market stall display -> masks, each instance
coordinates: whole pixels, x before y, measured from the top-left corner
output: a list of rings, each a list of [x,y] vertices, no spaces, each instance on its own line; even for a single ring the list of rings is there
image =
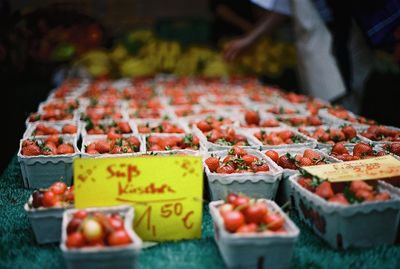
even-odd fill
[[[327,181],[317,182],[313,179],[298,178],[304,167],[315,166],[344,161],[351,153],[361,159],[384,155],[388,151],[397,152],[394,145],[398,135],[394,127],[375,126],[373,122],[311,98],[287,93],[280,89],[262,85],[252,78],[228,79],[178,78],[167,76],[159,76],[154,78],[86,81],[68,81],[52,92],[36,113],[27,118],[27,129],[21,142],[18,156],[26,188],[36,188],[47,187],[55,181],[62,180],[69,186],[78,179],[72,179],[72,161],[78,158],[92,159],[98,161],[104,158],[182,155],[202,156],[207,194],[213,201],[223,199],[231,192],[244,194],[252,197],[244,202],[243,207],[252,206],[252,198],[278,199],[281,205],[289,201],[302,220],[334,248],[365,247],[394,244],[400,216],[400,196],[380,183],[372,184],[365,193],[341,191],[327,185]],[[272,232],[248,238],[247,232],[258,231],[245,217],[242,222],[247,225],[239,230],[240,236],[229,234],[238,230],[221,225],[224,215],[215,208],[226,207],[220,202],[212,202],[210,206],[211,214],[215,222],[216,241],[226,265],[244,264],[235,252],[237,242],[250,245],[267,245],[273,253],[275,245],[284,244],[288,254],[296,251],[294,243],[300,231],[274,202],[262,200],[274,219],[276,214],[285,218],[284,231],[265,223]],[[80,231],[68,232],[68,226],[82,226],[71,222],[78,222],[68,210],[64,222],[61,247],[69,268],[79,268],[89,260],[89,254],[97,257],[103,250],[106,258],[112,240],[104,237],[100,240],[106,249],[86,250],[88,244],[98,248],[96,240],[83,240]],[[343,215],[342,210],[353,211],[358,224],[375,225],[376,219],[383,218],[391,228],[381,239],[373,240],[374,236],[379,237],[379,230],[371,230],[371,236],[364,240],[347,235],[355,229],[350,223],[354,218],[346,216],[338,232],[329,225]],[[329,215],[326,220],[304,211],[305,204],[316,209],[333,207],[334,216]],[[130,236],[126,243],[135,245],[126,252],[131,267],[137,256],[128,251],[140,248],[140,239]],[[284,264],[280,264],[279,254],[273,255],[277,259],[273,261],[264,256],[262,263],[267,268],[272,264],[284,268],[290,264],[290,258]],[[110,222],[110,216],[101,217],[96,225],[109,236],[114,233],[102,221]],[[378,218],[376,212],[365,219],[359,220],[357,214],[382,210]],[[345,195],[351,195],[360,205],[349,205],[349,209],[342,209],[343,205],[353,201]],[[258,257],[265,254],[260,246]],[[377,140],[383,140],[373,145],[368,144]],[[37,157],[39,165],[32,166]],[[257,97],[251,89],[256,89]],[[340,232],[340,240],[335,236]],[[123,220],[132,222],[132,218]]]

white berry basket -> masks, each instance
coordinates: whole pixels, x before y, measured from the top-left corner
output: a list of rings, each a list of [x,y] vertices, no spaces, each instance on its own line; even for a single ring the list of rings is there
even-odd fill
[[[339,125],[344,124],[351,125],[355,127],[368,127],[369,125],[356,122],[347,121],[337,117],[329,113],[328,109],[320,109],[318,113],[319,116],[325,121],[329,124],[334,124]],[[358,116],[353,113],[349,111],[347,111],[350,116],[356,118],[357,120]]]
[[[284,226],[286,233],[253,234],[243,235],[229,233],[224,227],[224,222],[219,212],[218,207],[224,204],[224,201],[214,201],[209,204],[210,213],[213,219],[214,227],[214,238],[225,264],[230,268],[275,268],[273,269],[289,268],[295,243],[298,237],[300,232],[297,227],[281,209],[277,206],[275,202],[269,200],[262,199],[258,200],[266,204],[269,211],[273,211],[278,213],[286,219]]]
[[[395,243],[400,217],[400,197],[398,196],[383,184],[378,181],[378,189],[388,191],[392,199],[385,201],[365,202],[360,204],[344,205],[329,202],[313,193],[300,186],[297,181],[300,175],[294,175],[289,178],[292,189],[292,206],[298,214],[301,221],[305,222],[316,234],[329,244],[332,248],[339,249],[373,247],[381,245],[390,245]]]
[[[355,128],[357,132],[356,137],[355,137],[353,142],[349,141],[345,141],[344,145],[347,146],[354,146],[356,143],[363,142],[369,143],[372,142],[368,139],[359,135],[360,131],[365,129],[365,128],[357,126]],[[340,130],[341,129],[340,125],[320,125],[322,126],[312,127],[304,127],[303,129],[308,132],[313,133],[319,128],[324,128],[325,132],[326,131],[332,128]],[[311,139],[315,140],[317,149],[331,149],[333,146],[333,144],[325,143],[321,142],[314,138],[310,137],[307,135],[302,133],[302,134],[310,139]]]
[[[135,125],[130,121],[122,119],[116,120],[109,119],[99,120],[99,124],[102,124],[108,126],[114,123],[123,122],[129,123],[128,124],[131,129],[131,132],[127,133],[124,133],[124,135],[127,134],[136,134],[138,133]],[[87,122],[83,121],[80,121],[82,138],[83,137],[88,136],[98,136],[105,135],[108,133],[102,134],[88,134],[87,129],[86,131]]]
[[[72,209],[64,211],[62,222],[62,231],[60,247],[68,269],[94,269],[98,268],[107,269],[134,269],[142,245],[142,241],[132,229],[134,214],[134,210],[131,206],[127,206],[121,206],[98,208],[91,208],[85,209],[85,211],[92,212],[99,212],[107,214],[118,213],[124,217],[124,225],[126,230],[133,242],[130,244],[122,246],[104,247],[89,247],[68,249],[66,245],[67,233],[67,226],[73,215],[79,209]]]
[[[375,140],[369,139],[363,136],[362,132],[360,132],[360,136],[363,140],[372,144],[375,146],[382,146],[386,144],[389,144],[400,143],[400,141],[389,141]],[[397,132],[400,132],[400,128],[399,128],[392,126],[382,126]],[[368,128],[364,128],[363,131],[366,131],[367,129]]]
[[[207,138],[197,127],[198,126],[193,126],[192,129],[194,134],[199,137],[202,148],[203,148],[207,151],[215,151],[226,150],[231,148],[234,146],[218,144],[218,143],[209,142]],[[234,129],[237,134],[244,135],[246,138],[249,145],[250,146],[239,146],[242,148],[247,149],[245,150],[252,149],[256,149],[260,148],[261,145],[259,141],[253,137],[249,135],[244,131],[240,129],[236,128],[234,128]]]
[[[65,135],[59,135],[64,141],[73,145],[75,152],[71,154],[57,155],[22,156],[22,146],[23,140],[20,140],[20,146],[18,154],[18,160],[20,164],[24,187],[32,189],[46,188],[56,181],[64,181],[68,186],[72,186],[73,172],[73,160],[80,157],[80,153],[77,147],[77,137]]]
[[[223,199],[230,193],[243,193],[249,196],[257,198],[261,198],[274,199],[278,188],[281,177],[282,169],[278,166],[269,158],[258,151],[249,149],[250,150],[246,150],[248,154],[252,154],[266,162],[271,170],[267,172],[252,173],[254,172],[244,173],[220,174],[211,172],[205,162],[203,163],[207,177],[210,191],[210,196],[213,201]],[[219,151],[213,152],[206,157],[212,156],[223,157],[227,156],[227,150]]]
[[[62,123],[58,122],[56,122],[36,121],[38,122],[29,123],[23,135],[23,138],[37,137],[38,138],[46,137],[48,135],[36,135],[35,132],[36,129],[39,124],[43,124],[47,127],[52,127],[58,130],[60,135],[80,136],[79,135],[81,131],[81,124],[78,122],[70,121],[66,121]],[[62,134],[62,129],[65,124],[71,124],[76,126],[77,128],[77,132],[73,134]]]
[[[103,140],[107,141],[107,135],[90,135],[84,136],[82,140],[81,155],[82,158],[112,158],[129,157],[142,155],[145,151],[145,143],[142,136],[135,134],[123,134],[122,136],[123,138],[127,138],[132,136],[138,138],[140,142],[139,152],[128,153],[114,154],[109,153],[101,154],[90,154],[86,153],[86,147],[91,143],[98,141]]]
[[[276,200],[278,204],[282,205],[289,201],[290,201],[291,191],[291,189],[289,181],[289,177],[295,174],[299,173],[299,170],[288,169],[286,168],[282,168],[282,179],[281,179],[277,193]],[[286,153],[290,153],[292,155],[300,154],[303,155],[304,151],[310,148],[287,148],[285,149],[281,148],[281,149],[274,150],[281,156]],[[334,163],[339,161],[338,160],[320,150],[315,149],[311,149],[314,151],[318,153],[330,163]]]
[[[61,238],[61,233],[62,217],[65,210],[74,207],[71,205],[67,207],[63,207],[43,208],[45,207],[34,208],[29,205],[32,204],[32,194],[26,204],[25,202],[24,208],[32,227],[36,240],[38,244],[44,244],[51,243],[60,242]]]
[[[315,148],[316,144],[315,140],[310,138],[299,132],[295,129],[290,127],[277,127],[273,128],[250,128],[245,131],[247,135],[252,137],[261,148],[263,150],[286,148],[301,148],[306,147],[311,148]],[[289,144],[271,145],[263,144],[263,142],[258,139],[254,136],[255,133],[259,131],[263,131],[267,134],[274,132],[284,131],[287,130],[291,131],[297,136],[301,137],[305,141],[298,143]]]

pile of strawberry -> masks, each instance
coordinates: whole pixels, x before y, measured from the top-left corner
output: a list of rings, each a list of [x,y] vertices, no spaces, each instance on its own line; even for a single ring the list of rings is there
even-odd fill
[[[267,132],[263,130],[261,130],[254,133],[254,136],[259,140],[265,145],[273,145],[292,144],[301,143],[305,142],[305,139],[294,132],[290,130],[275,131]]]
[[[73,99],[69,99],[71,100],[54,100],[50,102],[49,102],[42,106],[42,110],[45,111],[60,110],[73,111],[79,108],[80,101]]]
[[[258,233],[262,234],[285,233],[285,219],[281,214],[269,210],[265,203],[261,201],[254,200],[244,195],[230,193],[226,198],[226,202],[217,208],[223,220],[225,229],[230,233],[243,234],[251,234]]]
[[[246,153],[247,151],[239,147],[235,146],[228,150],[228,155],[221,160],[219,157],[214,156],[208,157],[205,162],[211,173],[227,174],[238,173],[252,173],[267,172],[270,170],[268,165],[265,160],[261,159],[254,155]]]
[[[343,161],[351,161],[370,158],[382,156],[387,154],[383,151],[378,152],[374,150],[372,146],[366,143],[362,142],[358,143],[353,147],[353,151],[351,155],[346,147],[345,147],[343,142],[339,142],[334,145],[331,150],[330,155],[331,155],[336,158]]]
[[[224,146],[248,146],[250,145],[247,139],[244,135],[238,134],[236,132],[233,128],[229,127],[228,128],[218,129],[214,129],[204,134],[209,142]]]
[[[188,134],[182,137],[170,135],[171,136],[159,136],[151,135],[146,138],[146,147],[148,151],[159,151],[178,150],[185,149],[194,150],[198,150],[200,146],[199,139],[191,134]]]
[[[320,179],[316,177],[306,176],[301,176],[298,180],[299,185],[312,192],[324,199],[330,202],[334,203],[338,203],[343,205],[347,205],[357,203],[376,201],[385,201],[391,198],[389,193],[384,191],[379,191],[375,185],[371,185],[366,182],[361,180],[357,181],[347,182],[340,182],[332,183],[328,181]]]
[[[57,129],[51,126],[42,123],[38,123],[34,131],[32,132],[32,136],[52,135],[55,134],[76,134],[77,132],[77,126],[73,124],[66,124],[62,126],[61,132]]]
[[[279,117],[278,120],[288,125],[296,127],[299,126],[316,126],[323,125],[323,122],[320,117],[316,116],[290,116],[292,117],[282,118],[284,117]]]
[[[307,131],[305,128],[299,127],[298,131],[310,137],[315,139],[321,143],[325,143],[333,145],[337,142],[345,141],[349,143],[355,143],[360,140],[357,137],[357,131],[353,126],[347,125],[338,129],[333,127],[327,128],[322,127],[318,127],[315,131],[311,132]]]
[[[348,111],[343,108],[337,107],[332,107],[328,109],[328,113],[340,119],[354,123],[364,124],[371,125],[376,124],[376,121],[368,119],[367,119],[364,117],[359,116],[355,117],[351,115]]]
[[[227,125],[231,125],[233,124],[233,120],[230,120],[232,119],[221,116],[217,117],[211,116],[207,116],[205,119],[197,121],[194,123],[197,127],[198,129],[204,133],[208,132],[214,129],[220,130],[222,126]]]
[[[241,127],[246,128],[266,127],[277,127],[280,125],[278,121],[274,119],[264,119],[262,122],[258,112],[253,110],[247,110],[244,112],[245,124],[241,123]]]
[[[37,113],[31,113],[29,117],[29,122],[44,121],[56,121],[67,120],[71,120],[75,117],[73,111],[65,110],[53,109],[55,110],[48,110],[44,112],[40,113],[36,112]]]
[[[279,156],[278,152],[272,150],[268,150],[265,154],[281,167],[285,169],[289,169],[296,170],[303,166],[307,166],[320,165],[329,163],[329,161],[327,160],[317,152],[311,149],[305,149],[303,155],[300,154],[292,155],[288,152]]]
[[[51,135],[46,138],[42,139],[38,139],[34,138],[23,140],[22,145],[21,154],[25,156],[53,155],[57,155],[74,154],[75,150],[72,144],[64,143],[64,139],[57,135]]]
[[[105,214],[101,212],[89,212],[81,210],[74,213],[73,217],[69,222],[67,226],[67,236],[65,244],[66,244],[67,248],[101,247],[107,247],[122,246],[130,244],[134,241],[133,240],[125,228],[123,216],[117,213],[109,214]]]
[[[132,129],[127,121],[113,121],[109,123],[99,123],[96,119],[96,121],[88,119],[87,118],[85,128],[87,132],[88,135],[92,135],[113,134],[127,134],[132,133]]]
[[[104,140],[100,140],[90,143],[85,146],[85,152],[92,155],[97,154],[115,154],[132,153],[140,151],[140,140],[134,136],[124,137]]]
[[[387,144],[383,146],[384,149],[398,156],[400,156],[400,143],[389,143],[391,144]]]
[[[73,186],[69,187],[63,182],[59,181],[61,182],[56,182],[51,185],[48,189],[43,189],[37,190],[32,193],[32,202],[28,205],[32,208],[37,208],[44,207],[48,208],[55,207],[67,207],[74,204],[74,191]]]
[[[400,142],[400,131],[391,129],[385,126],[382,126],[372,125],[365,131],[361,133],[361,135],[373,141],[383,141],[396,142]]]
[[[140,124],[138,125],[138,129],[139,133],[143,134],[154,133],[184,133],[185,131],[180,127],[176,124],[166,120],[165,120],[158,124],[154,126],[153,127],[150,123]]]

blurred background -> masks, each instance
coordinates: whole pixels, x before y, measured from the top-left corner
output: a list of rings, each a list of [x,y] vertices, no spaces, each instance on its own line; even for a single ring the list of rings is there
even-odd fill
[[[24,123],[30,112],[36,111],[39,103],[45,99],[49,91],[58,85],[67,76],[76,76],[97,79],[153,76],[159,73],[173,74],[179,76],[223,77],[228,76],[253,76],[268,84],[276,85],[290,91],[299,92],[299,85],[296,70],[296,53],[294,36],[290,19],[271,34],[264,36],[233,61],[226,62],[222,53],[231,40],[249,32],[268,12],[249,1],[181,0],[45,0],[38,1],[25,0],[0,1],[0,86],[5,97],[2,107],[2,114],[5,121],[5,146],[2,154],[1,171],[17,151],[19,141],[25,128]],[[367,40],[370,69],[359,83],[363,89],[356,112],[384,124],[400,126],[400,118],[396,108],[400,83],[400,27],[391,27],[391,45],[374,44]],[[339,104],[353,108],[346,101],[338,100]],[[363,21],[357,21],[361,27]]]

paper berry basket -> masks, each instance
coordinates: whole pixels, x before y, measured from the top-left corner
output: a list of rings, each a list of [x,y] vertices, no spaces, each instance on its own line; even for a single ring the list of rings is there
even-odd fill
[[[217,151],[229,149],[233,147],[233,145],[225,145],[223,144],[210,142],[204,133],[199,130],[196,126],[192,126],[192,129],[194,134],[199,137],[202,147],[207,151]],[[241,135],[245,137],[248,144],[248,146],[239,146],[247,150],[248,149],[256,149],[260,147],[261,145],[259,141],[258,140],[241,129],[237,128],[232,128],[235,130],[236,134]]]
[[[269,165],[269,172],[253,173],[254,172],[244,173],[220,174],[211,172],[205,162],[203,164],[205,168],[205,172],[207,177],[210,190],[210,196],[213,201],[217,200],[224,199],[228,193],[242,193],[251,197],[260,198],[274,199],[278,188],[281,177],[282,169],[278,166],[269,158],[264,155],[260,152],[256,150],[246,149],[247,153],[254,155],[263,160]],[[206,157],[213,155],[214,156],[223,158],[228,155],[226,150],[218,151],[213,152]]]
[[[282,205],[289,201],[290,201],[291,191],[290,183],[289,181],[289,177],[295,174],[299,174],[299,170],[290,169],[286,168],[282,168],[282,178],[280,182],[277,194],[276,200],[278,204]],[[281,156],[286,153],[290,153],[289,154],[294,157],[297,153],[303,155],[305,150],[310,148],[282,148],[280,149],[274,150]],[[324,152],[316,149],[311,149],[315,152],[321,155],[327,162],[332,163],[338,162],[338,160],[330,156]]]
[[[79,135],[81,131],[81,124],[78,122],[71,121],[67,121],[62,123],[58,122],[51,122],[37,121],[39,122],[29,123],[23,135],[23,138],[36,137],[41,138],[39,137],[44,137],[47,135],[40,135],[36,134],[36,129],[39,125],[43,125],[46,127],[54,128],[55,129],[59,132],[58,134],[62,135],[66,135],[79,136]],[[66,124],[76,126],[76,132],[74,133],[63,133],[63,128]]]
[[[68,269],[74,269],[100,268],[107,269],[116,269],[135,268],[135,264],[142,245],[142,241],[132,229],[134,214],[134,209],[129,206],[114,206],[116,207],[92,208],[84,209],[88,212],[101,212],[106,214],[119,213],[124,217],[124,224],[125,228],[133,242],[130,244],[122,246],[104,247],[91,247],[74,249],[70,249],[66,247],[67,230],[67,226],[73,215],[79,209],[72,209],[66,210],[63,214],[61,239],[60,247]]]
[[[113,154],[109,153],[97,154],[88,154],[86,151],[86,147],[91,143],[102,140],[107,141],[107,135],[90,135],[84,136],[82,140],[81,153],[81,157],[84,158],[102,158],[121,157],[138,156],[144,153],[145,153],[146,149],[145,147],[145,143],[142,136],[135,134],[123,134],[122,136],[123,138],[127,138],[132,136],[137,138],[139,140],[140,144],[139,150],[138,152],[126,153]]]
[[[263,150],[273,149],[288,148],[304,148],[302,147],[314,148],[316,144],[316,141],[304,135],[293,128],[291,127],[277,127],[275,128],[254,128],[246,129],[246,131],[245,131],[247,135],[252,137],[252,139],[256,141],[256,144],[261,146],[260,148]],[[291,131],[297,138],[302,139],[302,142],[295,143],[291,144],[284,144],[286,143],[275,145],[271,144],[265,144],[254,135],[258,132],[264,132],[265,135],[268,135],[274,132],[280,132],[282,131]]]
[[[347,111],[348,116],[354,119],[354,122],[337,117],[329,113],[328,109],[320,109],[318,113],[318,115],[322,118],[329,124],[334,124],[339,125],[343,124],[352,125],[355,127],[368,127],[369,125],[365,123],[366,124],[362,123],[359,122],[361,118],[353,113],[349,111]]]
[[[135,120],[132,120],[131,122],[139,134],[158,133],[177,134],[188,133],[191,131],[190,130],[186,124],[180,120],[173,119],[167,120],[166,121],[175,127],[180,129],[179,132],[174,130],[168,131],[159,126],[161,126],[163,122],[163,120],[154,120],[152,119],[148,120],[139,119]],[[143,127],[149,128],[145,131]]]
[[[24,208],[32,227],[36,240],[38,244],[44,244],[51,243],[60,242],[61,236],[61,232],[62,218],[64,211],[68,209],[73,207],[72,205],[65,207],[41,208],[34,208],[30,206],[32,203],[32,194],[26,204],[25,202]]]
[[[321,142],[317,139],[313,137],[312,136],[317,129],[322,128],[327,132],[331,129],[337,130],[341,130],[343,125],[339,125],[335,124],[337,125],[324,125],[316,127],[302,127],[298,128],[298,131],[310,139],[314,140],[318,149],[331,149],[333,146],[333,144]],[[356,126],[355,129],[357,133],[355,137],[353,139],[344,141],[344,145],[347,146],[354,146],[356,143],[361,142],[367,142],[367,143],[371,142],[370,140],[360,135],[360,132],[366,128],[362,127]],[[344,125],[348,125],[350,124],[346,124]],[[307,133],[308,131],[309,135]]]
[[[106,129],[103,134],[92,134],[88,133],[88,129],[93,128],[95,128],[92,126],[94,126],[92,121],[80,121],[81,129],[81,133],[83,137],[86,136],[97,136],[107,134],[107,129],[111,128],[112,127],[118,128],[118,123],[123,122],[129,125],[130,131],[123,134],[136,134],[138,133],[136,127],[131,121],[121,119],[117,120],[107,119],[103,120],[100,120],[98,124],[94,124],[99,128],[99,126],[104,126],[102,127]]]
[[[33,119],[30,115],[25,121],[25,125],[27,128],[30,124],[41,121],[42,122],[55,123],[64,124],[68,123],[73,122],[77,123],[79,118],[78,113],[77,111],[76,111],[62,119],[58,120],[52,119],[43,119],[43,114],[41,113],[36,114],[36,117],[34,118]]]
[[[340,249],[371,247],[382,245],[389,245],[395,242],[399,224],[400,216],[400,197],[391,191],[391,189],[378,182],[378,189],[388,191],[392,199],[385,201],[367,202],[359,204],[347,205],[347,206],[335,203],[331,203],[316,195],[299,185],[297,181],[300,175],[294,175],[289,178],[292,189],[292,195],[291,199],[293,207],[298,214],[301,220],[307,224],[313,231],[333,248]]]
[[[229,233],[224,227],[223,219],[219,212],[218,207],[224,203],[224,201],[215,201],[210,203],[209,207],[214,225],[214,238],[225,264],[230,268],[272,268],[276,269],[285,268],[289,268],[295,243],[298,237],[300,232],[298,228],[278,206],[273,201],[261,199],[267,205],[268,210],[277,212],[284,217],[285,221],[284,229],[288,232],[277,234],[258,234],[242,235]]]
[[[75,152],[71,154],[57,155],[24,156],[22,153],[22,145],[24,140],[20,140],[20,147],[17,155],[21,170],[24,188],[36,189],[49,187],[53,183],[60,180],[64,182],[69,186],[71,186],[73,177],[73,171],[72,167],[74,158],[80,158],[80,152],[77,146],[77,137],[65,135],[60,135],[64,142],[72,144]]]

